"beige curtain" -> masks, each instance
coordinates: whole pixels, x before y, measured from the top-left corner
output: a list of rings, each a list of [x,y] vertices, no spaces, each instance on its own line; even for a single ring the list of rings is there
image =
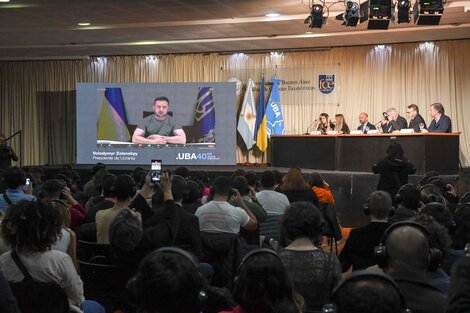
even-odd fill
[[[388,107],[396,107],[404,117],[407,104],[416,103],[426,121],[430,122],[428,107],[432,102],[441,102],[453,122],[453,130],[462,132],[460,143],[460,158],[464,166],[470,166],[470,70],[470,39],[436,42],[336,48],[320,51],[228,55],[208,54],[141,56],[93,57],[88,60],[0,62],[0,131],[8,136],[22,129],[22,165],[74,163],[76,151],[76,104],[75,83],[80,82],[174,82],[225,81],[231,77],[239,78],[244,84],[251,76],[257,83],[254,97],[258,96],[260,78],[263,73],[267,80],[274,75],[285,81],[281,86],[281,101],[286,130],[290,133],[303,133],[309,124],[323,111],[332,115],[342,112],[351,128],[356,128],[359,112],[368,112],[371,122],[377,122]],[[268,157],[255,149],[248,151],[239,140],[237,151],[237,162],[269,162]],[[318,97],[318,73],[335,74],[335,89],[332,96]],[[10,143],[16,151],[20,150],[20,139],[16,136]],[[237,106],[241,104],[243,92],[237,98]],[[268,86],[266,98],[270,95]]]

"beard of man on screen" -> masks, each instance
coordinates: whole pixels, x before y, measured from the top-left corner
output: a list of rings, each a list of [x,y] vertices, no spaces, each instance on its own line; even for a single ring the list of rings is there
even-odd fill
[[[153,107],[153,114],[144,118],[138,125],[133,134],[132,139],[132,143],[145,144],[186,144],[186,135],[181,125],[177,123],[173,117],[168,114],[169,108],[169,100],[165,97],[158,97],[154,100]]]

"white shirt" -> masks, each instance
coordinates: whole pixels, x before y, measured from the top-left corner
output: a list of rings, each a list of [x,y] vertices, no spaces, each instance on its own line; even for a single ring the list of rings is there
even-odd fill
[[[238,234],[240,230],[240,226],[246,226],[250,219],[247,213],[241,208],[232,206],[232,205],[225,201],[215,201],[213,200],[198,208],[194,215],[199,218],[200,231],[214,233],[231,233]]]
[[[84,301],[83,288],[83,284],[76,270],[70,257],[66,253],[56,250],[51,250],[41,253],[30,252],[23,249],[18,255],[30,274],[35,280],[43,282],[55,282],[59,284],[65,292],[67,296],[72,303],[79,305]],[[25,278],[11,256],[11,250],[0,255],[0,270],[8,281],[19,282]],[[49,299],[45,301],[50,301],[53,299]]]
[[[286,195],[282,193],[272,190],[262,190],[256,194],[256,199],[266,211],[268,215],[282,215],[288,207],[290,203]]]

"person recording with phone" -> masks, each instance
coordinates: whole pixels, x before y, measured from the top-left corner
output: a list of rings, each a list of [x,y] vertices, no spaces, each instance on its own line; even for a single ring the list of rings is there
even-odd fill
[[[0,194],[0,211],[5,213],[11,205],[16,204],[22,200],[31,201],[37,199],[32,195],[33,191],[33,187],[31,183],[27,184],[27,179],[22,169],[16,166],[14,166],[6,170],[3,176],[3,178],[7,188],[3,194]]]
[[[396,108],[391,107],[387,111],[383,113],[383,117],[384,117],[381,123],[382,125],[382,129],[384,133],[389,133],[398,132],[402,129],[407,128],[407,123],[406,119],[399,115],[399,114]]]
[[[11,147],[7,145],[6,138],[4,134],[0,134],[0,169],[5,170],[11,167],[11,161],[18,161],[18,157],[15,152]]]

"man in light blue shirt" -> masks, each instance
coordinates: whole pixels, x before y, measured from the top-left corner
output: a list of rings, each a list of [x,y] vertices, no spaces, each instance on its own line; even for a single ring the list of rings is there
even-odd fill
[[[22,200],[32,201],[36,199],[32,194],[32,184],[29,184],[26,189],[26,178],[24,173],[20,168],[15,166],[10,168],[6,170],[3,176],[7,189],[4,193],[0,194],[0,211],[5,213],[9,207],[9,206],[17,203]]]

